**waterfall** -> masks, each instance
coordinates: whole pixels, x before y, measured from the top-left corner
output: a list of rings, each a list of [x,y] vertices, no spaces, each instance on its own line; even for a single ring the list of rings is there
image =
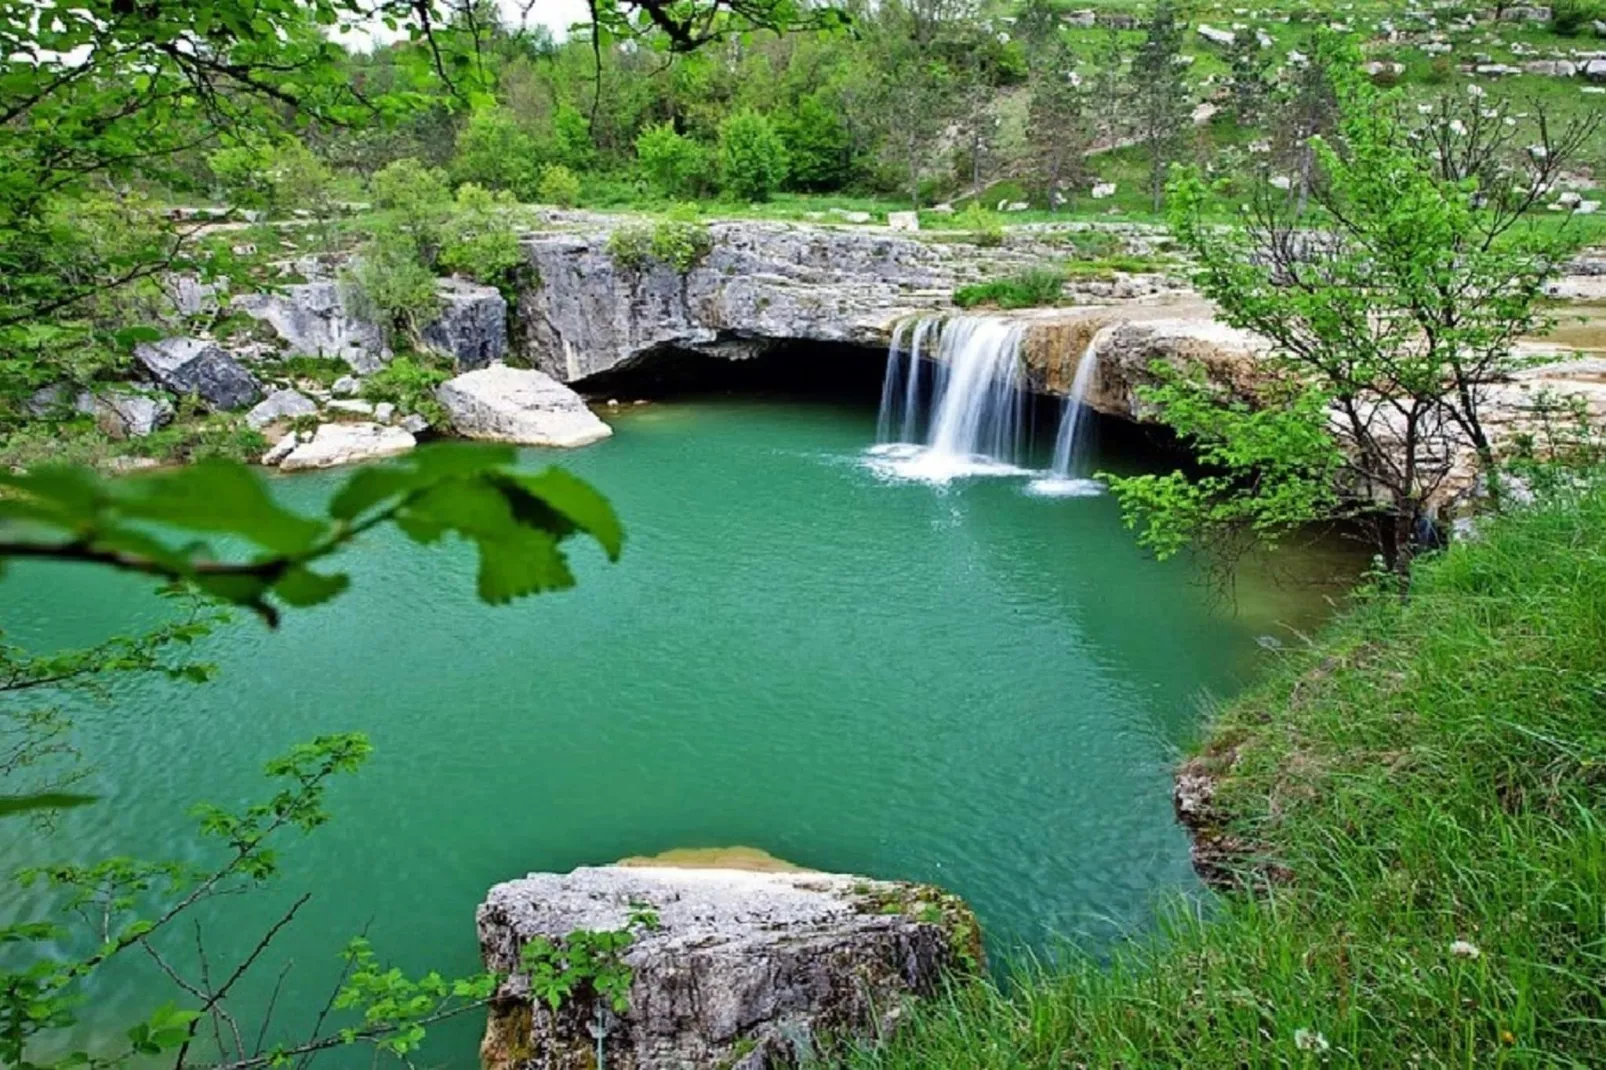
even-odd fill
[[[890,475],[939,483],[968,475],[1020,474],[1025,393],[1020,352],[1024,329],[1021,323],[995,317],[963,316],[944,320],[925,318],[896,328],[890,353],[878,424],[878,445],[871,452],[879,468]],[[917,441],[921,431],[923,359],[932,358],[929,413],[924,442]]]
[[[1101,483],[1086,477],[1086,461],[1083,455],[1087,410],[1086,397],[1096,374],[1097,358],[1095,344],[1090,341],[1079,361],[1063,411],[1057,435],[1050,475],[1034,480],[1028,487],[1028,492],[1039,496],[1066,497],[1096,494],[1102,489]]]

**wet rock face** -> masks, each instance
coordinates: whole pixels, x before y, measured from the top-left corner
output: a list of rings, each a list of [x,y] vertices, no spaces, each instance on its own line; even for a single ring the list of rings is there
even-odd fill
[[[238,409],[254,403],[261,397],[261,390],[254,377],[217,343],[195,338],[175,337],[152,343],[142,343],[135,348],[134,356],[156,382],[169,391],[180,396],[195,394],[211,407],[226,410]]]
[[[810,1057],[816,1037],[875,1037],[892,1027],[907,997],[933,993],[945,972],[979,967],[980,944],[973,915],[958,899],[930,887],[827,874],[637,867],[597,867],[561,874],[536,874],[493,887],[476,915],[480,944],[486,968],[509,974],[494,1003],[480,1055],[488,1070],[590,1070],[597,1065],[595,1033],[601,1032],[604,1063],[615,1070],[679,1070],[683,1067],[762,1067],[795,1065]],[[518,972],[522,947],[536,936],[558,941],[576,930],[625,930],[643,908],[656,914],[657,928],[640,928],[622,958],[633,973],[626,1012],[614,1015],[584,987],[555,1013],[530,995],[528,980]]]

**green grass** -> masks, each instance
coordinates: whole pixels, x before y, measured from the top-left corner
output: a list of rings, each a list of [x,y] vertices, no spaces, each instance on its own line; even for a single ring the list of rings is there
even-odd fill
[[[961,308],[970,308],[987,304],[1002,309],[1017,309],[1056,304],[1060,300],[1066,276],[1064,272],[1045,268],[1027,271],[1004,279],[962,287],[953,292],[953,302]]]
[[[887,1047],[846,1054],[854,1068],[1385,1066],[1460,1067],[1606,1066],[1606,491],[1598,486],[1488,524],[1481,538],[1419,564],[1408,604],[1387,596],[1364,598],[1309,648],[1289,655],[1272,680],[1222,712],[1198,762],[1219,776],[1215,803],[1229,833],[1251,846],[1257,872],[1281,875],[1259,894],[1229,893],[1200,908],[1178,903],[1165,912],[1159,931],[1102,957],[1074,952],[1052,966],[1027,969],[1013,984],[965,986],[919,1010]]]

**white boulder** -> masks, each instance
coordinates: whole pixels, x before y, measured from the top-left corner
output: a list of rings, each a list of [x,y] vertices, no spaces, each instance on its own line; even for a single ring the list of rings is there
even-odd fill
[[[593,413],[577,393],[540,371],[494,365],[455,377],[437,387],[436,398],[446,410],[453,430],[465,437],[539,446],[578,447],[609,437],[613,430]]]
[[[296,444],[280,463],[281,472],[326,468],[395,456],[409,451],[417,445],[413,435],[400,428],[365,422],[321,424],[310,441]]]

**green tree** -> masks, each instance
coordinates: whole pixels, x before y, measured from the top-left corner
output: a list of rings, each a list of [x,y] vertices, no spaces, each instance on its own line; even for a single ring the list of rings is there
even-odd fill
[[[1312,144],[1321,174],[1312,194],[1323,229],[1310,230],[1287,195],[1262,187],[1238,228],[1224,230],[1207,221],[1212,193],[1196,173],[1182,171],[1172,184],[1171,227],[1198,265],[1196,284],[1231,325],[1253,331],[1272,345],[1257,367],[1259,398],[1232,398],[1197,369],[1170,373],[1148,394],[1167,423],[1199,446],[1210,473],[1111,479],[1131,522],[1144,526],[1144,542],[1163,554],[1192,543],[1239,544],[1244,534],[1263,540],[1307,521],[1347,515],[1374,517],[1378,550],[1402,581],[1434,503],[1455,468],[1469,460],[1495,482],[1495,446],[1484,420],[1489,390],[1521,366],[1515,341],[1548,327],[1544,290],[1585,235],[1574,228],[1541,226],[1527,215],[1552,189],[1565,164],[1601,127],[1597,116],[1560,127],[1540,123],[1542,143],[1530,149],[1507,124],[1505,105],[1447,99],[1425,122],[1395,94],[1379,92],[1360,71],[1360,53],[1348,42],[1326,35],[1317,44],[1339,108],[1336,135]]]
[[[691,195],[699,191],[705,183],[709,165],[707,152],[701,144],[678,133],[670,121],[648,126],[637,138],[635,144],[638,165],[653,191],[659,196],[671,198]]]
[[[837,111],[823,102],[818,92],[801,98],[793,109],[780,115],[776,125],[787,152],[789,183],[799,189],[817,191],[839,190],[852,179],[854,167],[852,141],[848,130]]]
[[[458,182],[473,182],[488,189],[509,191],[523,199],[534,195],[541,158],[538,143],[519,126],[511,112],[499,106],[477,108],[458,135],[451,171],[453,179]]]
[[[1086,89],[1075,69],[1070,49],[1062,46],[1047,57],[1033,76],[1028,114],[1028,132],[1049,206],[1057,208],[1066,197],[1063,190],[1079,188],[1086,176],[1086,155],[1092,144],[1093,134]]]
[[[1154,209],[1158,212],[1163,204],[1167,169],[1180,158],[1190,119],[1190,106],[1181,58],[1185,26],[1174,0],[1156,0],[1144,40],[1134,56],[1131,72],[1133,111],[1137,134],[1150,159],[1149,182]]]
[[[719,155],[721,178],[725,191],[745,200],[765,201],[779,188],[787,175],[788,159],[785,145],[768,118],[750,109],[734,113],[719,125]]]

